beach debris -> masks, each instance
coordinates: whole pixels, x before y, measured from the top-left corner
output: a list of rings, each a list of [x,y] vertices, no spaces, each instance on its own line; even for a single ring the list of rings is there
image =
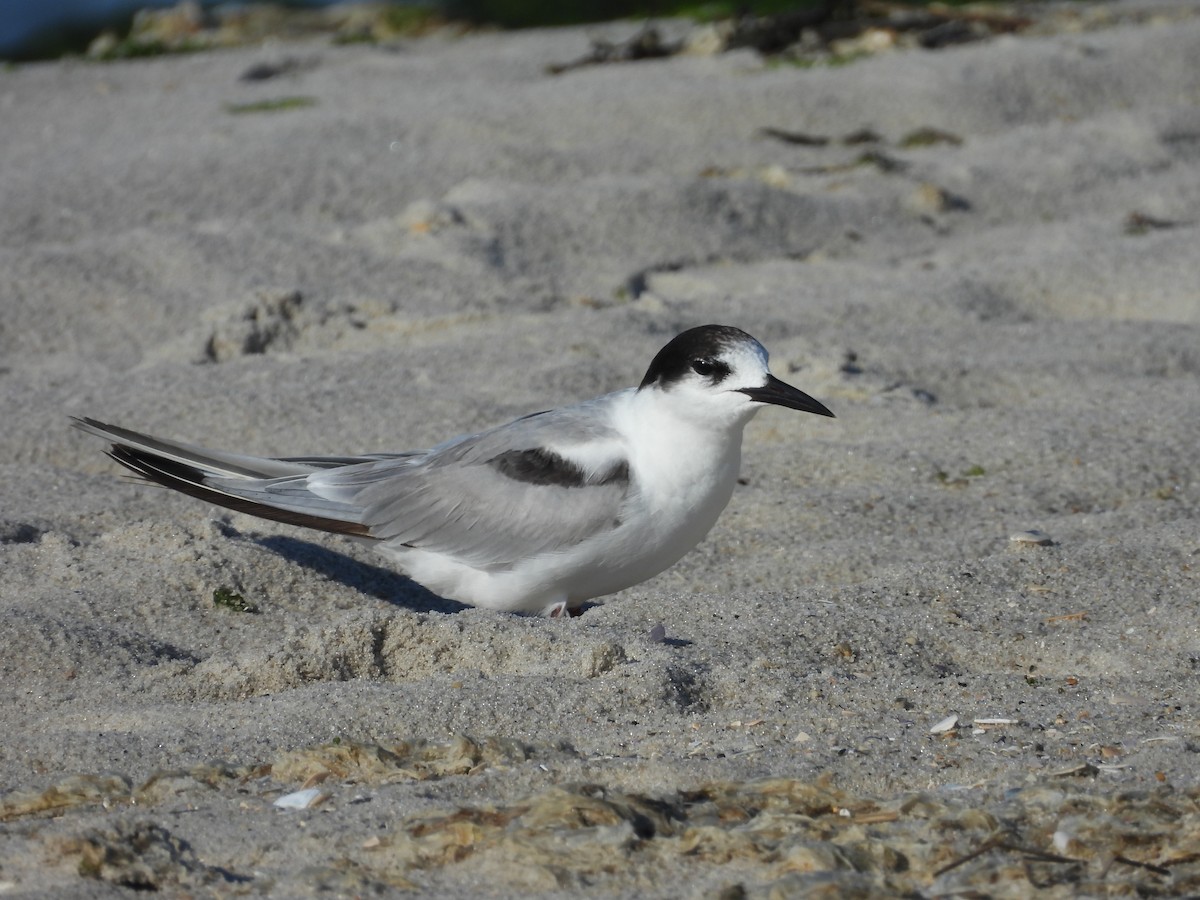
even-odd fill
[[[777,140],[790,145],[816,147],[824,147],[836,143],[845,146],[888,143],[883,136],[870,127],[863,127],[847,133],[838,138],[773,126],[763,126],[758,129],[758,135]],[[901,148],[909,148],[927,146],[937,143],[944,143],[958,145],[962,143],[962,139],[956,135],[933,127],[925,126],[907,133],[896,145]]]
[[[651,24],[626,40],[593,39],[590,51],[574,61],[546,66],[546,72],[557,75],[583,66],[660,58],[681,54],[710,56],[737,50],[752,50],[763,56],[802,66],[846,64],[860,58],[897,49],[931,50],[1023,31],[1035,24],[1034,18],[1011,10],[936,4],[926,6],[869,0],[827,0],[816,5],[764,15],[744,13],[713,22],[694,23],[676,37],[666,38]],[[428,4],[348,3],[319,8],[286,8],[270,3],[222,4],[209,8],[194,0],[186,0],[168,9],[140,9],[125,33],[109,27],[91,42],[86,53],[91,60],[111,61],[269,42],[272,38],[293,39],[326,34],[334,44],[370,43],[380,44],[434,33],[461,34],[481,25],[498,24],[470,17],[455,21]],[[1080,28],[1072,13],[1038,16],[1049,31]],[[262,69],[259,77],[271,77],[269,69]]]
[[[32,523],[9,520],[0,520],[0,544],[36,543],[46,533],[46,529]]]
[[[577,753],[567,745],[528,744],[513,739],[497,737],[475,739],[460,735],[448,741],[409,740],[390,743],[386,746],[376,743],[345,740],[282,752],[273,759],[271,774],[277,781],[311,785],[319,783],[314,777],[324,773],[334,779],[352,781],[358,784],[373,784],[432,779],[453,775],[474,775],[491,768],[500,768],[521,763],[533,758],[577,758]]]
[[[978,735],[987,733],[991,729],[1021,724],[1019,720],[1014,718],[998,717],[988,717],[986,718],[976,718],[972,720],[973,729],[972,733]]]
[[[932,734],[943,734],[948,733],[954,730],[958,724],[959,718],[955,713],[947,716],[930,727],[929,732]]]
[[[282,809],[305,809],[313,807],[328,799],[329,795],[325,793],[319,788],[313,787],[289,793],[281,796],[274,801],[273,805]]]
[[[821,147],[827,146],[832,140],[828,136],[812,134],[769,126],[765,126],[758,129],[760,135],[778,140],[784,143],[802,146]]]
[[[330,743],[280,752],[269,762],[236,766],[218,760],[183,769],[156,771],[135,789],[127,779],[117,775],[72,775],[42,789],[16,789],[0,795],[0,822],[42,812],[59,813],[77,807],[140,807],[187,798],[206,798],[232,784],[242,785],[251,779],[270,777],[273,781],[301,785],[301,791],[316,789],[330,780],[369,784],[438,778],[448,775],[473,775],[492,768],[502,768],[536,758],[548,760],[579,759],[578,753],[566,743],[525,743],[506,737],[471,738],[462,735],[447,741],[409,740],[383,745],[338,738]]]
[[[182,798],[201,800],[208,799],[223,786],[234,781],[241,781],[262,772],[247,766],[234,766],[218,761],[193,766],[189,769],[158,770],[133,791],[131,800],[134,805],[143,806],[163,802],[178,801]]]
[[[944,866],[935,872],[935,876],[941,876],[964,864],[974,860],[994,850],[1006,851],[1020,854],[1028,860],[1034,860],[1046,862],[1066,863],[1077,864],[1077,860],[1046,852],[1033,847],[1021,845],[1015,842],[998,837],[993,837],[969,853]]]
[[[663,623],[658,623],[651,628],[648,637],[649,643],[663,643],[666,639],[666,629]]]
[[[847,39],[831,41],[827,46],[831,56],[829,60],[830,64],[846,64],[855,60],[893,49],[897,46],[899,34],[890,28],[866,27],[856,35]]]
[[[902,802],[878,802],[837,791],[821,781],[773,779],[755,782],[719,782],[653,799],[593,784],[557,786],[510,805],[461,808],[453,813],[412,816],[382,839],[375,874],[391,876],[455,866],[471,858],[471,867],[503,864],[525,888],[559,889],[564,879],[591,881],[649,854],[684,859],[693,864],[767,865],[763,896],[808,896],[819,885],[821,896],[933,894],[975,895],[1004,876],[1031,892],[1034,885],[1070,887],[1080,864],[1116,852],[1132,864],[1104,872],[1104,886],[1133,889],[1140,879],[1170,872],[1175,887],[1200,881],[1188,839],[1177,835],[1166,822],[1183,823],[1192,813],[1186,794],[1152,795],[1130,791],[1116,797],[1086,795],[1072,785],[1033,786],[981,803],[977,794],[959,797],[932,791],[906,797]],[[1051,863],[1061,868],[1045,873],[1007,864],[1004,854],[1016,854],[1028,862]],[[1052,836],[1059,827],[1071,831],[1070,857],[1063,856]],[[1147,814],[1162,824],[1151,830],[1133,823]],[[956,871],[954,883],[934,881]],[[1078,810],[1087,808],[1090,818],[1084,823]],[[1169,865],[1172,853],[1184,862]],[[928,840],[931,828],[940,837]]]
[[[648,24],[627,40],[614,42],[603,38],[593,38],[589,52],[571,62],[546,65],[545,70],[547,74],[556,75],[583,67],[600,64],[665,58],[675,55],[683,49],[684,44],[681,40],[672,41],[665,39],[656,27]]]
[[[886,174],[905,172],[909,167],[909,163],[892,155],[876,149],[862,152],[850,166],[871,166]]]
[[[1009,541],[1014,544],[1028,546],[1048,546],[1053,545],[1054,541],[1049,535],[1044,532],[1037,529],[1029,530],[1010,534]]]
[[[207,332],[199,362],[221,363],[242,357],[289,350],[300,335],[306,322],[304,297],[298,290],[264,288],[254,291],[248,299],[218,306],[207,311],[202,318]]]
[[[762,55],[805,66],[817,64],[839,65],[898,48],[919,48],[929,50],[1023,30],[1033,22],[1022,15],[943,6],[920,7],[884,2],[839,3],[829,0],[814,6],[763,15],[744,13],[719,21],[696,25],[682,38],[666,40],[655,26],[647,26],[623,42],[593,38],[589,52],[575,60],[546,66],[546,73],[556,75],[586,66],[661,58],[683,53],[708,56],[738,50],[753,50]]]
[[[958,488],[969,486],[970,479],[983,477],[987,472],[982,466],[975,464],[966,468],[956,477],[944,470],[935,471],[935,477],[943,486]]]
[[[0,822],[38,812],[57,812],[76,807],[97,805],[107,807],[113,804],[128,802],[131,792],[130,783],[122,777],[114,775],[81,774],[67,777],[41,790],[15,790],[0,797]]]
[[[940,214],[950,212],[970,210],[971,206],[970,202],[964,198],[932,183],[922,182],[910,194],[908,198],[908,206],[916,212],[924,214]]]
[[[123,35],[109,27],[88,45],[87,58],[98,61],[112,61],[193,52],[258,43],[269,44],[274,37],[288,40],[327,34],[337,44],[386,42],[400,38],[417,37],[434,31],[463,32],[465,23],[451,23],[433,9],[421,4],[347,3],[320,8],[289,8],[269,2],[212,5],[186,0],[165,9],[146,8],[135,12],[127,32]],[[257,78],[271,77],[267,69],[259,69]]]
[[[1049,776],[1053,778],[1070,777],[1092,777],[1099,773],[1099,769],[1090,762],[1083,762],[1049,773]]]
[[[783,895],[822,884],[824,896],[860,894],[855,886],[871,885],[868,895],[987,895],[1000,878],[1013,880],[1023,894],[1060,886],[1069,897],[1085,864],[1106,894],[1162,894],[1166,876],[1173,896],[1200,892],[1200,860],[1193,790],[1177,790],[1160,778],[1153,789],[1111,791],[1091,779],[1120,767],[1083,762],[1021,788],[932,789],[881,800],[832,788],[830,778],[707,782],[695,788],[645,795],[594,783],[562,783],[509,803],[419,811],[393,822],[386,831],[346,835],[368,854],[354,864],[363,884],[403,885],[412,873],[468,865],[489,867],[509,892],[525,889],[559,890],[565,879],[604,886],[620,867],[651,859],[692,864],[754,866],[772,892]],[[67,853],[79,855],[81,875],[144,891],[244,878],[200,863],[188,845],[132,807],[114,814],[115,825],[64,842]],[[212,767],[219,791],[245,792],[246,777],[267,769]],[[321,802],[322,790],[314,785],[276,799],[275,808],[310,809]]]
[[[433,235],[452,228],[460,227],[466,224],[467,220],[462,210],[450,203],[419,199],[407,205],[397,218],[397,222],[405,227],[412,235]]]
[[[1160,218],[1138,211],[1132,211],[1126,217],[1124,227],[1125,234],[1133,236],[1140,236],[1154,230],[1160,230],[1178,227],[1184,223]]]
[[[883,136],[870,127],[862,127],[850,132],[846,134],[840,139],[840,143],[846,146],[858,146],[866,144],[873,144],[885,142]]]
[[[138,58],[173,53],[193,52],[215,45],[204,37],[206,30],[212,28],[213,22],[197,0],[184,0],[171,8],[162,10],[142,9],[135,12],[128,33],[122,38],[111,30],[106,30],[93,40],[88,48],[87,55],[90,59],[104,61]]]
[[[301,786],[302,789],[308,789],[320,785],[330,778],[332,773],[327,770],[313,773]]]
[[[260,612],[259,608],[253,604],[246,601],[243,595],[225,587],[219,587],[213,590],[212,597],[214,606],[228,609],[242,613],[256,614]]]
[[[231,114],[242,114],[286,111],[305,108],[316,105],[316,98],[309,96],[288,96],[243,103],[230,103],[225,105],[225,111]]]
[[[956,134],[935,127],[923,126],[906,133],[900,140],[898,145],[903,148],[923,147],[938,144],[948,144],[952,146],[960,146],[963,142],[963,138]]]
[[[320,62],[315,59],[304,59],[292,56],[285,56],[274,60],[264,60],[253,64],[245,69],[239,77],[239,81],[262,81],[286,75],[295,75],[307,70],[316,68]]]
[[[160,825],[145,821],[119,821],[112,829],[94,829],[66,842],[65,851],[79,855],[78,871],[81,876],[141,891],[156,891],[174,887],[195,887],[217,881],[227,881],[229,873],[211,868],[200,862],[191,846]]]
[[[1045,619],[1046,624],[1055,624],[1072,621],[1081,621],[1085,619],[1087,615],[1086,611],[1077,611],[1075,612],[1051,616]],[[1072,683],[1068,678],[1068,684]]]

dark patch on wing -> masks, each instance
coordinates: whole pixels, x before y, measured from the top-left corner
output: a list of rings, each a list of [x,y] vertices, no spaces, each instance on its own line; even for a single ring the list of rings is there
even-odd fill
[[[501,474],[514,480],[532,484],[572,488],[629,482],[629,471],[627,462],[623,460],[608,470],[590,477],[580,466],[545,448],[508,451],[490,460],[489,464]]]

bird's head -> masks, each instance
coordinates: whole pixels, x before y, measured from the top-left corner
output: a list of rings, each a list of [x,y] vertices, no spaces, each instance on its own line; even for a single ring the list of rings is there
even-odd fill
[[[653,359],[638,390],[659,392],[672,411],[682,417],[699,419],[718,425],[743,425],[758,411],[769,404],[830,417],[834,414],[817,400],[772,375],[769,370],[767,350],[754,338],[738,328],[720,325],[704,325],[682,332],[665,345]]]

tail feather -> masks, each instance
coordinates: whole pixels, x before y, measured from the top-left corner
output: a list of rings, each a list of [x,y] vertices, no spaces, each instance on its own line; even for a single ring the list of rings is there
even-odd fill
[[[283,488],[291,483],[302,484],[305,475],[324,467],[319,460],[303,463],[212,451],[192,445],[167,441],[90,419],[74,419],[75,426],[111,442],[108,456],[147,481],[232,510],[283,523],[359,537],[371,537],[368,527],[356,520],[355,510],[343,504],[335,504],[305,492],[285,489],[278,505],[269,501],[273,484]],[[305,505],[329,512],[346,512],[347,519],[306,511]]]
[[[144,451],[160,457],[193,466],[209,475],[248,478],[268,478],[307,474],[322,467],[314,461],[287,460],[253,456],[212,450],[196,445],[163,439],[103,422],[89,417],[72,417],[72,425],[111,443]]]

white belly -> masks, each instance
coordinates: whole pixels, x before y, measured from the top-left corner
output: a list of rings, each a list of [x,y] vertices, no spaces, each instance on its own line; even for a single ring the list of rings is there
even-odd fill
[[[740,465],[740,439],[734,446],[721,448],[724,452],[694,448],[695,452],[674,453],[666,466],[663,459],[633,460],[630,498],[622,511],[621,524],[571,547],[520,562],[513,566],[477,568],[444,555],[407,548],[382,548],[414,580],[443,597],[476,606],[509,611],[540,611],[560,601],[574,607],[589,599],[612,593],[645,581],[671,566],[704,539],[731,498]]]

